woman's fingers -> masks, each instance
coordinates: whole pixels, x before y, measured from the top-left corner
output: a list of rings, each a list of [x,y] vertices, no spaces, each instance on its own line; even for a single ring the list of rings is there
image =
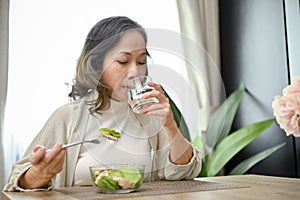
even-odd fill
[[[149,92],[145,93],[143,96],[143,98],[147,98],[154,97],[157,99],[158,99],[159,103],[151,104],[151,105],[144,108],[139,112],[142,114],[151,115],[156,117],[158,119],[158,121],[159,119],[164,126],[170,114],[172,114],[169,102],[169,99],[161,92],[163,92],[161,88],[157,85],[158,87],[156,88],[160,88],[161,91],[157,90],[159,89]]]
[[[48,151],[45,157],[44,161],[48,163],[50,163],[53,158],[62,150],[62,144],[56,144],[50,149],[52,150]]]
[[[155,104],[151,104],[150,106],[143,108],[140,112],[141,114],[145,114],[154,116],[161,121],[161,123],[165,126],[170,126],[170,124],[173,125],[174,120],[172,110],[170,105],[169,100],[164,94],[164,92],[159,84],[157,84],[152,82],[148,84],[148,85],[154,88],[155,88],[155,90],[148,92],[143,95],[143,98],[147,98],[156,97],[154,98],[158,99],[159,103]]]
[[[62,150],[61,150],[51,162],[51,166],[52,172],[56,174],[60,172],[62,170],[64,162],[66,150],[64,149]]]
[[[33,151],[35,152],[39,149],[43,147],[40,145],[36,145],[38,146],[35,146]]]
[[[153,82],[149,82],[148,85],[152,87],[156,90],[160,92],[162,95],[164,92],[159,84],[157,84]]]
[[[64,159],[66,151],[65,149],[62,149],[62,145],[61,144],[57,144],[50,150],[52,151],[47,152],[47,155],[45,157],[44,162],[47,163],[47,166],[52,172],[57,173],[61,170],[64,162]]]
[[[144,94],[143,93],[143,98],[147,98],[154,97],[158,99],[159,101],[159,103],[165,103],[165,102],[169,103],[169,99],[164,95],[164,91],[162,89],[160,85],[152,82],[148,83],[148,85],[156,89],[154,90],[153,90]]]
[[[46,154],[46,148],[42,146],[35,146],[34,149],[34,153],[30,156],[29,161],[33,164],[31,165],[35,165],[38,164],[43,158],[44,160],[44,158]]]
[[[61,144],[55,144],[51,150],[51,151],[46,152],[46,148],[42,146],[38,146],[34,148],[34,152],[30,159],[29,159],[36,171],[38,171],[42,173],[47,177],[51,177],[55,175],[62,170],[65,155],[66,151],[67,150],[63,149]]]

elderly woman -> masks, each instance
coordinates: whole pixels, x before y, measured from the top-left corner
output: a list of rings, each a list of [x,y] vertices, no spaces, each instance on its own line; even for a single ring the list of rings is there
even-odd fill
[[[147,38],[145,30],[136,22],[126,17],[118,16],[101,20],[91,29],[87,37],[81,54],[78,60],[75,81],[72,91],[69,95],[73,100],[69,103],[57,109],[53,114],[25,152],[24,158],[13,165],[11,174],[8,182],[4,189],[6,191],[49,190],[54,187],[80,185],[91,185],[88,167],[97,164],[122,164],[131,163],[145,165],[145,181],[191,179],[196,177],[201,169],[201,160],[200,153],[182,135],[173,117],[168,98],[164,94],[160,85],[152,82],[148,84],[155,89],[144,94],[143,98],[156,98],[158,102],[142,109],[139,114],[134,113],[127,102],[127,82],[135,77],[147,74],[147,59],[149,55],[146,48]],[[62,144],[68,143],[89,138],[96,137],[102,127],[120,130],[121,138],[116,142],[101,138],[100,144],[85,144],[66,149],[62,149]],[[51,147],[51,151],[45,151]]]

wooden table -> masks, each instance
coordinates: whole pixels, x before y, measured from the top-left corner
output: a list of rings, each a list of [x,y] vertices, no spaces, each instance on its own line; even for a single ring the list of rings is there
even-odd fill
[[[294,178],[288,178],[267,176],[257,175],[241,175],[237,176],[223,176],[213,177],[197,178],[197,180],[203,181],[223,183],[230,184],[236,184],[244,187],[233,188],[229,189],[213,190],[208,191],[186,192],[181,193],[160,195],[152,196],[146,196],[130,197],[130,199],[141,200],[149,200],[155,198],[157,198],[166,200],[170,199],[175,200],[181,200],[186,199],[191,200],[195,199],[196,200],[203,199],[207,200],[214,199],[230,200],[251,199],[259,200],[258,199],[266,200],[270,199],[275,200],[286,200],[290,199],[293,200],[300,199],[300,179]],[[70,200],[74,200],[78,199],[62,193],[58,191],[52,190],[54,191],[40,192],[29,192],[25,193],[17,192],[2,192],[2,199],[5,200],[15,199],[16,200],[20,199],[25,200],[41,199]],[[124,194],[123,197],[127,197]],[[117,199],[123,199],[122,197]]]

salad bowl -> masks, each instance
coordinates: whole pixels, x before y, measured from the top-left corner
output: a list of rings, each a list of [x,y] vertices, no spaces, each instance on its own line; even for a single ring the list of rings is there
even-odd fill
[[[102,165],[90,166],[89,168],[91,176],[92,184],[96,188],[98,192],[107,193],[129,193],[134,191],[141,186],[143,182],[144,173],[145,165],[127,164],[115,164],[113,165]]]

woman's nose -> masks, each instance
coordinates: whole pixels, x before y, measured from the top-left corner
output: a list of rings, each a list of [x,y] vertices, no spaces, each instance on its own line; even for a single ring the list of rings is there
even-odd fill
[[[133,69],[129,71],[128,70],[127,76],[129,79],[134,78],[140,75],[139,70],[137,69]]]
[[[129,69],[128,73],[127,74],[128,78],[133,78],[139,76],[140,76],[140,72],[141,74],[140,69],[139,67],[141,67],[136,64],[132,64]]]

